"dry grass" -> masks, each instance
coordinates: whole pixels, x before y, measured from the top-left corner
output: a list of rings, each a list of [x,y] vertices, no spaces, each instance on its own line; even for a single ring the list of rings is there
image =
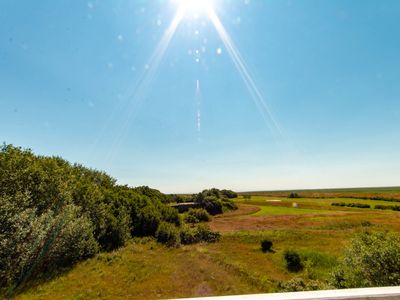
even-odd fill
[[[316,199],[303,200],[303,204],[315,210],[315,213],[297,214],[286,214],[285,209],[291,209],[290,202],[274,203],[267,202],[265,197],[246,201],[246,205],[240,204],[239,210],[214,218],[210,224],[213,229],[223,233],[221,242],[213,244],[204,244],[182,247],[178,249],[169,249],[150,240],[135,240],[126,247],[112,253],[104,253],[78,265],[68,272],[48,282],[30,289],[16,298],[21,299],[152,299],[273,292],[278,291],[279,282],[288,280],[296,276],[308,277],[309,269],[300,274],[289,273],[285,267],[283,252],[288,249],[298,251],[304,259],[312,261],[313,274],[320,280],[326,280],[352,236],[357,232],[364,230],[389,230],[400,231],[400,212],[342,208],[338,210]],[[260,241],[267,238],[273,242],[273,253],[263,253],[260,248]],[[257,215],[264,206],[279,210],[278,214]]]
[[[35,288],[18,297],[17,299],[146,299],[152,299],[176,297],[199,296],[234,294],[257,292],[256,288],[228,270],[213,261],[196,246],[177,249],[168,249],[153,242],[148,242],[144,244],[132,243],[127,247],[113,253],[102,254],[78,265],[70,272],[52,281]]]
[[[312,198],[362,198],[366,199],[377,198],[400,201],[400,187],[383,187],[379,188],[360,188],[338,189],[329,189],[307,190],[298,190],[276,191],[267,191],[247,192],[239,193],[242,195],[251,195],[275,197],[287,197],[291,192],[295,192],[299,194],[303,197]]]

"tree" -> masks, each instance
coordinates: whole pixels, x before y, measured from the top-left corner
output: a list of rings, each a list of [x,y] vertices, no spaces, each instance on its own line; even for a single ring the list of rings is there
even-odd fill
[[[363,232],[355,237],[348,248],[346,249],[345,254],[340,264],[333,274],[332,283],[335,287],[340,288],[375,287],[382,286],[393,286],[400,285],[400,235],[387,232],[381,232],[373,233]]]

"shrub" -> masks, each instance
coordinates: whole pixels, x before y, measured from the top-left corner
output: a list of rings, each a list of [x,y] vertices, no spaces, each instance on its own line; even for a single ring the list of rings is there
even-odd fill
[[[263,252],[271,252],[272,250],[272,245],[273,245],[272,241],[268,240],[264,239],[266,240],[261,241],[261,248]]]
[[[192,223],[209,222],[211,219],[211,217],[208,212],[204,209],[189,209],[188,214],[187,212],[186,220],[188,223]]]
[[[222,191],[221,189],[221,194],[225,197],[231,199],[239,197],[237,196],[239,195],[235,192],[231,190],[229,190],[223,189]]]
[[[174,225],[170,223],[165,222],[161,222],[156,232],[155,236],[158,242],[162,243],[169,247],[177,247],[179,246],[181,242],[179,229]]]
[[[348,207],[365,208],[370,208],[370,205],[366,204],[358,203],[347,203],[342,202],[338,203],[333,203],[330,205],[335,206],[339,206],[344,207],[344,206]]]
[[[222,201],[223,211],[224,212],[231,210],[236,210],[238,208],[237,204],[233,202],[233,201],[226,198],[224,198],[220,201]]]
[[[310,291],[321,290],[329,288],[329,287],[330,286],[323,282],[316,280],[304,280],[303,278],[295,277],[288,281],[279,283],[278,286],[283,292],[291,292],[306,291]]]
[[[375,208],[376,209],[385,210],[389,210],[400,211],[400,206],[396,206],[380,205],[375,205],[374,209]]]
[[[169,223],[175,224],[176,226],[180,226],[182,222],[181,221],[178,210],[168,206],[162,206],[161,211],[161,215],[163,220]]]
[[[217,232],[212,232],[208,225],[204,224],[200,224],[196,227],[192,229],[186,226],[182,227],[180,233],[181,242],[186,245],[190,244],[201,243],[199,242],[213,243],[219,241],[221,235]]]
[[[297,252],[293,251],[285,251],[284,256],[286,262],[286,266],[289,271],[292,272],[298,272],[302,270],[303,268],[303,264],[302,264],[300,255]]]
[[[193,200],[208,212],[209,214],[214,215],[221,214],[227,210],[238,209],[234,202],[223,195],[222,192],[217,189],[211,189],[209,190],[205,190],[200,193],[193,196]]]
[[[294,192],[291,192],[288,197],[289,198],[301,198],[299,194]]]
[[[332,285],[338,288],[377,287],[378,286],[393,286],[400,285],[400,237],[394,233],[382,232],[372,233],[364,232],[355,236],[350,245],[346,250],[343,258],[337,269],[332,273]]]
[[[81,209],[72,204],[64,205],[57,214],[51,210],[38,214],[36,209],[18,207],[15,202],[19,202],[17,198],[0,197],[0,239],[1,243],[0,252],[0,286],[9,286],[18,279],[25,281],[30,279],[30,275],[35,273],[37,277],[42,273],[53,273],[59,268],[67,267],[98,252],[98,245],[93,236],[93,229],[90,220],[81,214]]]
[[[181,243],[185,245],[188,245],[198,243],[199,241],[197,236],[195,230],[190,228],[186,226],[184,226],[181,228],[180,235]]]
[[[196,229],[195,231],[195,235],[198,241],[201,241],[205,242],[212,243],[216,242],[220,240],[220,233],[211,231],[210,227],[206,224],[199,224]]]
[[[39,277],[44,273],[65,267],[94,254],[99,250],[109,251],[124,245],[131,236],[154,236],[160,223],[164,221],[180,226],[181,220],[177,212],[164,204],[171,201],[172,197],[167,196],[156,190],[145,187],[134,188],[116,185],[116,181],[105,173],[87,168],[77,164],[73,165],[58,157],[47,157],[34,155],[31,150],[25,150],[9,145],[2,145],[0,149],[0,286],[20,283],[27,270],[36,269],[35,277]]]

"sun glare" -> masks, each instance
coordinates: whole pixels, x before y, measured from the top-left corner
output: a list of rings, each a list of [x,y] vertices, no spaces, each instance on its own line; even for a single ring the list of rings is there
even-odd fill
[[[213,11],[213,1],[211,0],[176,0],[174,1],[185,14],[202,14],[204,13],[209,14],[212,9]]]

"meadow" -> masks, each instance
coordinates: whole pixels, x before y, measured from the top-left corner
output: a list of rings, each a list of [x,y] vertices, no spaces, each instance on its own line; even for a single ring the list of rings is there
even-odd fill
[[[151,299],[274,292],[281,291],[286,282],[294,278],[301,278],[326,282],[340,260],[344,250],[356,233],[366,231],[400,231],[400,212],[346,207],[333,207],[332,202],[360,203],[374,205],[387,204],[387,201],[353,198],[353,190],[348,197],[320,199],[311,197],[294,199],[276,195],[253,195],[249,200],[240,196],[235,202],[240,206],[238,210],[215,216],[210,223],[211,228],[222,233],[221,239],[218,243],[188,245],[177,248],[168,248],[157,243],[151,238],[133,238],[126,247],[107,253],[102,253],[81,263],[50,280],[32,285],[16,298],[19,299],[112,299]],[[304,262],[304,269],[296,274],[287,270],[283,253],[289,249],[298,252]],[[265,253],[260,250],[260,242],[266,239],[273,242],[272,251]],[[370,190],[367,192],[385,198],[394,191]],[[295,201],[297,208],[292,206]],[[331,197],[331,192],[326,196]]]

